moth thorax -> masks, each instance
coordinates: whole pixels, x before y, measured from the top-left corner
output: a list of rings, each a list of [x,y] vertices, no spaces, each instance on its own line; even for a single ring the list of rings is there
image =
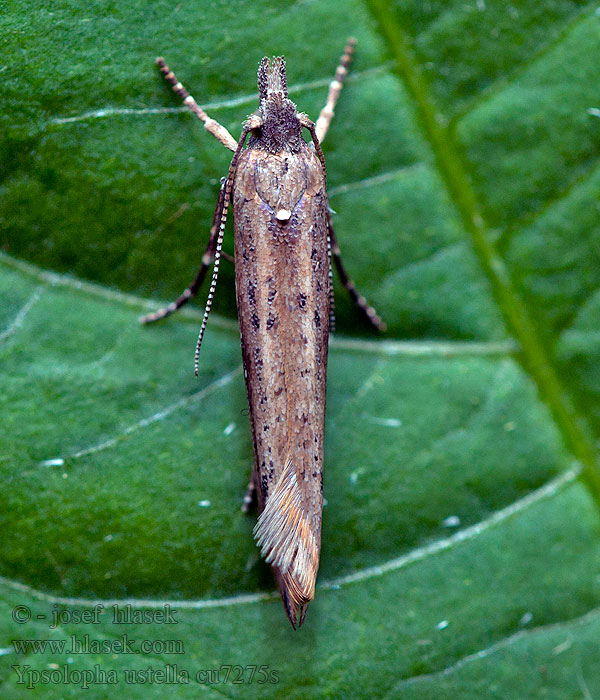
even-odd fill
[[[261,127],[255,131],[248,147],[261,149],[276,153],[281,151],[298,152],[304,142],[302,138],[302,127],[294,103],[280,94],[275,93],[271,95],[261,103],[258,112],[262,122]]]

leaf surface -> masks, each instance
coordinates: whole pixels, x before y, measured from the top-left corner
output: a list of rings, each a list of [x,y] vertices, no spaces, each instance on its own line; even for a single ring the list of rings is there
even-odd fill
[[[299,3],[58,2],[46,7],[9,3],[0,36],[4,50],[0,202],[3,251],[0,261],[0,467],[4,484],[0,512],[0,680],[3,698],[24,698],[29,681],[45,698],[78,697],[82,683],[73,671],[93,673],[87,697],[272,697],[400,698],[575,697],[598,695],[599,565],[596,440],[600,437],[598,154],[599,17],[592,2],[401,2]],[[331,345],[328,391],[324,532],[317,594],[301,632],[292,632],[251,535],[254,518],[238,511],[253,460],[234,307],[233,268],[224,262],[196,381],[191,362],[202,310],[197,307],[148,329],[136,323],[144,307],[176,296],[192,278],[204,248],[219,184],[231,157],[180,107],[151,64],[160,53],[203,107],[237,136],[243,119],[255,109],[255,67],[262,56],[285,54],[292,99],[314,119],[323,103],[336,62],[348,35],[358,37],[356,59],[324,146],[336,229],[346,264],[358,286],[389,324],[386,338],[374,338],[340,288],[336,289],[339,336]],[[159,611],[172,604],[177,624],[115,624],[110,604]],[[109,652],[76,653],[71,635],[112,643]],[[12,642],[27,639],[65,641],[65,648],[17,650]],[[76,621],[70,612],[105,605],[96,623]],[[135,641],[131,654],[114,647],[125,633]],[[267,666],[267,682],[251,677],[251,666]],[[30,621],[15,620],[17,605],[31,609]],[[170,682],[146,675],[149,668],[171,674]],[[66,611],[53,629],[52,613]],[[35,677],[42,670],[65,676]]]

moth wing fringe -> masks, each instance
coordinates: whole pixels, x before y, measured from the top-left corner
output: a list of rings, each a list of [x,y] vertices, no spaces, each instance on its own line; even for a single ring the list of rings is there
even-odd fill
[[[319,554],[315,538],[305,513],[300,489],[298,485],[295,468],[291,460],[287,460],[285,468],[282,472],[273,490],[268,497],[254,529],[254,536],[265,560],[275,568],[286,611],[294,628],[299,611],[301,625],[305,614],[305,606],[314,596]]]

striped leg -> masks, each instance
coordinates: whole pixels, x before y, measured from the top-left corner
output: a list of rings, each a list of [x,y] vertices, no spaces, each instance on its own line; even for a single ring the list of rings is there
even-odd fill
[[[344,80],[347,74],[349,65],[351,61],[356,41],[354,38],[350,38],[347,43],[344,53],[336,70],[334,79],[330,84],[326,103],[321,111],[316,123],[316,131],[319,142],[321,143],[325,137],[334,114],[334,110],[342,88]]]
[[[331,238],[328,232],[327,239],[328,267],[329,287],[329,300],[328,304],[329,310],[329,333],[335,333],[335,305],[333,283],[332,258],[332,249]]]
[[[155,312],[140,317],[140,322],[146,324],[162,320],[188,303],[192,297],[197,294],[206,276],[209,267],[215,255],[216,245],[224,203],[225,193],[225,183],[223,182],[220,192],[211,227],[209,240],[203,257],[201,265],[192,284],[173,302],[167,306]]]
[[[182,98],[185,105],[204,123],[206,130],[230,150],[235,152],[237,146],[237,142],[225,127],[221,125],[215,120],[209,117],[199,106],[194,99],[181,84],[165,62],[162,57],[157,57],[156,62],[165,78],[172,86],[175,93]]]
[[[380,331],[386,331],[386,325],[377,314],[374,308],[369,305],[364,297],[359,294],[353,282],[347,273],[342,262],[340,251],[332,224],[331,216],[328,212],[328,225],[329,235],[333,260],[341,281],[353,300],[359,308],[365,315],[370,323]]]
[[[227,219],[228,210],[235,173],[240,156],[246,139],[251,128],[251,119],[245,125],[237,145],[229,168],[228,175],[223,187],[223,203],[219,221],[214,254],[214,261],[213,272],[201,327],[197,342],[194,361],[195,376],[198,376],[199,364],[199,355],[204,334],[209,314],[212,307],[212,302],[217,282],[223,238]]]
[[[256,501],[257,497],[255,480],[254,479],[254,473],[255,471],[253,467],[252,475],[248,484],[241,508],[241,511],[245,513],[249,512],[253,505]]]
[[[341,280],[353,300],[365,315],[371,324],[380,331],[386,331],[386,325],[377,314],[373,307],[369,306],[365,298],[357,292],[355,285],[347,273],[341,259],[341,254],[335,234],[330,212],[328,210],[327,215],[328,237],[328,257],[332,258]],[[305,114],[300,114],[299,118],[301,125],[309,130],[316,153],[321,163],[326,182],[326,167],[324,157],[316,131],[316,126]],[[330,281],[329,313],[330,325],[334,324],[333,299],[332,286]],[[330,277],[331,275],[331,262],[330,264]]]

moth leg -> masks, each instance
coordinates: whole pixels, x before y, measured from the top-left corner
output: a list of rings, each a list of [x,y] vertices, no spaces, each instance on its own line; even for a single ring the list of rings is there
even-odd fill
[[[154,312],[140,317],[140,322],[146,324],[162,320],[188,303],[198,292],[206,276],[210,265],[214,259],[220,221],[223,209],[225,193],[225,188],[223,183],[220,192],[211,227],[209,240],[203,256],[201,265],[192,283],[176,300],[165,307]]]
[[[235,152],[237,146],[237,142],[225,127],[220,124],[215,120],[209,117],[201,108],[178,80],[162,57],[157,57],[156,62],[165,78],[172,86],[175,93],[182,99],[184,103],[204,124],[206,130],[225,146],[230,150]]]
[[[331,244],[331,252],[334,264],[339,275],[341,281],[355,303],[365,315],[370,323],[379,331],[386,331],[386,325],[378,315],[373,307],[369,305],[365,298],[358,293],[354,283],[347,273],[343,264],[339,247],[335,234],[330,213],[328,211],[328,227],[329,237]]]
[[[249,481],[245,495],[241,507],[241,511],[245,513],[249,512],[255,502],[257,498],[256,485],[254,477],[254,467],[253,472]]]
[[[332,248],[331,237],[328,231],[327,240],[328,268],[328,276],[329,288],[328,299],[329,321],[329,332],[333,334],[335,331],[335,305],[333,283],[332,258]]]
[[[322,109],[316,123],[316,133],[320,144],[325,137],[334,114],[334,110],[343,86],[343,82],[347,74],[349,65],[351,61],[356,41],[354,38],[350,38],[347,43],[344,53],[336,70],[334,80],[330,83],[329,90],[325,106]]]
[[[243,128],[242,133],[236,147],[229,169],[227,177],[223,186],[223,200],[217,232],[214,255],[213,273],[206,303],[202,322],[196,346],[194,361],[194,368],[195,376],[198,376],[199,366],[199,355],[209,314],[212,307],[212,303],[217,282],[223,240],[234,177],[239,159],[249,132],[252,127],[251,119],[246,122]]]

